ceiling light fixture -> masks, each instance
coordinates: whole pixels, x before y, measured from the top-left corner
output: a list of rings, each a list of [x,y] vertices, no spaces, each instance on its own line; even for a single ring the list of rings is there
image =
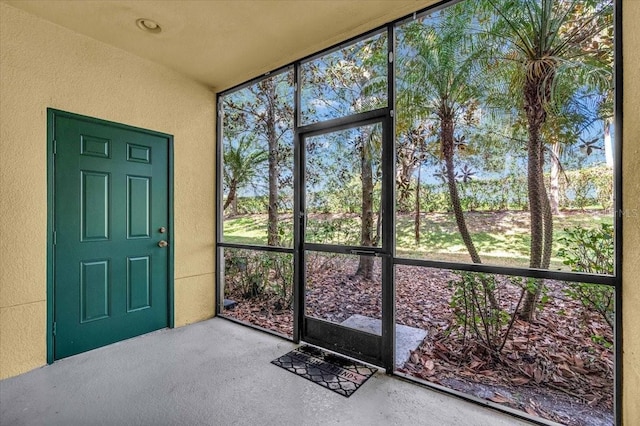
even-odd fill
[[[136,25],[142,30],[146,32],[155,33],[160,33],[161,29],[160,25],[156,22],[150,19],[145,18],[141,18],[136,20]]]

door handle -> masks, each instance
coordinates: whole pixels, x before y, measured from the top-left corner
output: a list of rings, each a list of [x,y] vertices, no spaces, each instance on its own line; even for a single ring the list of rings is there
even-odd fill
[[[158,242],[158,246],[161,248],[164,248],[168,246],[170,244],[167,241],[163,240],[162,240]]]

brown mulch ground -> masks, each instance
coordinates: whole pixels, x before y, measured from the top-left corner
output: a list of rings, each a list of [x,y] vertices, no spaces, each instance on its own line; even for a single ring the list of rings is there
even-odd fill
[[[562,293],[562,283],[547,281],[549,301],[538,313],[535,322],[515,321],[512,334],[498,357],[489,355],[489,351],[468,336],[463,340],[463,329],[455,323],[450,301],[453,290],[446,284],[457,276],[451,271],[399,265],[396,269],[396,318],[398,323],[427,330],[428,334],[420,347],[411,353],[410,359],[398,372],[467,393],[547,419],[570,425],[613,425],[613,380],[614,374],[613,351],[592,340],[592,336],[601,336],[604,341],[613,342],[612,331],[605,321]],[[306,304],[308,315],[340,323],[355,313],[375,318],[381,318],[380,267],[376,262],[373,281],[369,281],[353,275],[357,267],[355,259],[319,256],[308,263]],[[231,284],[224,296],[239,302],[235,309],[225,311],[225,315],[290,336],[293,330],[293,312],[283,307],[283,301],[267,294],[248,299],[235,292]],[[502,307],[509,313],[515,308],[520,290],[505,283],[496,292]]]

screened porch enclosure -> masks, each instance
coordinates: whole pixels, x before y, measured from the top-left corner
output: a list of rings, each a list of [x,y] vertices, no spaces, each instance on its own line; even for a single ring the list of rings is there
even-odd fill
[[[614,424],[616,418],[620,268],[620,189],[619,102],[613,83],[617,65],[613,35],[616,22],[612,1],[596,1],[584,6],[559,1],[475,2],[467,0],[427,9],[219,94],[217,255],[220,267],[217,279],[218,315],[294,340],[311,343],[383,367],[390,373],[513,411],[524,417],[572,424]]]

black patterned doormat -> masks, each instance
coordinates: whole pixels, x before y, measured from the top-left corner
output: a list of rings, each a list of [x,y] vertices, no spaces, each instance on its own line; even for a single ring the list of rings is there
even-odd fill
[[[271,363],[309,380],[346,397],[350,396],[375,373],[376,369],[322,350],[317,348],[304,345],[270,362]]]

